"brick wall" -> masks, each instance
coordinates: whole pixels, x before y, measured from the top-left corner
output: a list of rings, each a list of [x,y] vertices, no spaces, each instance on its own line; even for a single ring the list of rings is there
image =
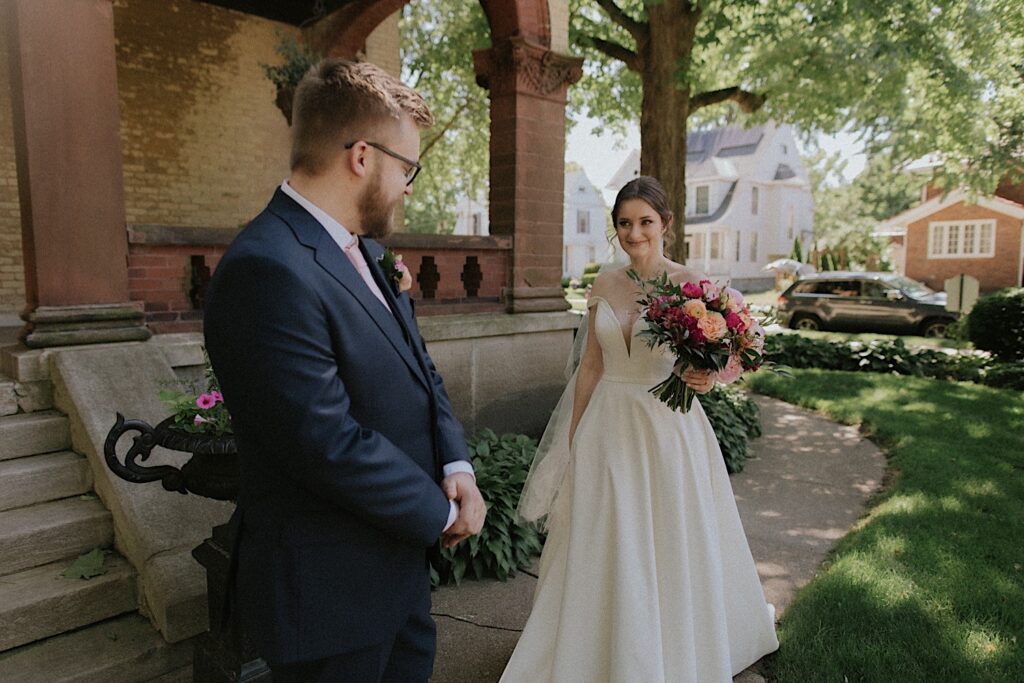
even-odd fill
[[[292,27],[192,0],[115,0],[115,15],[127,223],[236,228],[256,215],[288,171],[289,138],[285,118],[274,105],[275,89],[263,74],[259,64],[280,62],[275,50],[279,33],[296,35]]]
[[[905,275],[920,281],[937,290],[942,290],[944,281],[953,276],[964,273],[977,278],[982,292],[992,291],[1003,287],[1020,285],[1019,274],[1021,259],[1021,243],[1022,221],[979,206],[968,206],[961,201],[907,226]],[[958,259],[952,258],[928,259],[928,239],[929,223],[937,221],[954,221],[971,219],[992,219],[996,220],[995,239],[995,255],[991,258],[972,258]]]
[[[0,313],[7,311],[20,312],[24,305],[25,299],[21,244],[20,211],[19,206],[9,86],[8,51],[6,41],[6,31],[0,29]]]
[[[148,225],[131,227],[128,232],[129,244],[128,270],[130,299],[143,305],[147,324],[155,334],[201,331],[201,301],[208,281],[235,232],[231,230],[177,226]],[[505,306],[503,296],[509,278],[512,241],[511,237],[484,237],[396,234],[383,241],[401,256],[413,275],[412,295],[420,316],[460,313],[501,312]]]
[[[288,175],[289,133],[284,117],[274,104],[275,89],[263,74],[260,63],[279,64],[275,49],[281,34],[297,36],[295,28],[193,0],[114,0],[114,13],[123,160],[126,220],[129,226],[173,226],[223,230],[223,243],[265,206],[277,184]],[[145,301],[148,318],[158,333],[194,328],[198,318],[187,295],[192,256],[204,256],[214,264],[224,245],[155,245],[130,242],[129,264],[132,300]],[[4,31],[0,31],[0,311],[20,311],[24,304],[21,234]],[[366,41],[365,58],[396,74],[400,72],[398,13],[386,19]],[[493,254],[484,253],[480,260],[490,269]],[[453,292],[442,287],[437,297],[454,298]],[[454,266],[444,256],[440,262],[445,273]]]

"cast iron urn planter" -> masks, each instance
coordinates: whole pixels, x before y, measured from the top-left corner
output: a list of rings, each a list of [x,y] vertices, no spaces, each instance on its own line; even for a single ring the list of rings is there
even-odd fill
[[[118,412],[115,424],[110,431],[104,445],[104,454],[108,467],[121,478],[133,483],[160,481],[166,490],[189,493],[218,500],[236,501],[238,488],[238,456],[233,435],[216,435],[189,433],[177,428],[171,416],[154,427],[141,420],[127,420]],[[159,446],[173,450],[192,453],[193,457],[180,468],[169,465],[143,466],[136,461],[146,461],[154,448]],[[139,432],[121,464],[116,452],[116,445],[121,436],[133,430]]]
[[[143,421],[126,419],[119,412],[104,444],[104,457],[109,468],[121,478],[133,483],[160,481],[165,490],[226,501],[237,501],[239,470],[238,455],[233,435],[192,434],[177,428],[171,416],[154,427]],[[213,528],[212,535],[192,551],[192,555],[206,570],[210,630],[195,640],[192,679],[197,683],[270,683],[270,670],[240,631],[237,616],[228,609],[228,590],[233,543],[228,523]],[[141,465],[157,446],[193,454],[181,468],[170,465]],[[117,454],[116,447],[120,437],[132,431],[138,432],[122,463]]]

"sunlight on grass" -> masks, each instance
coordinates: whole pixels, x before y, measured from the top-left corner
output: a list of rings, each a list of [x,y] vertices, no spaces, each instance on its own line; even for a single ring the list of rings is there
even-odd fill
[[[1024,660],[1024,544],[1024,404],[1019,393],[989,387],[891,375],[798,370],[792,380],[760,373],[748,384],[755,390],[823,412],[842,423],[857,424],[888,452],[887,489],[875,496],[866,515],[840,540],[813,581],[801,590],[780,621],[781,650],[769,663],[769,678],[777,683],[820,681],[972,681],[1019,682]]]
[[[1006,647],[999,635],[979,628],[977,629],[970,629],[967,636],[965,646],[966,655],[980,662],[993,659],[999,656]]]

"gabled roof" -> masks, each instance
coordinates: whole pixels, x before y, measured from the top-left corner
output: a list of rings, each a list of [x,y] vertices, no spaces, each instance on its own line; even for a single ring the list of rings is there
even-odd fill
[[[700,163],[712,157],[724,157],[747,156],[755,153],[760,142],[764,138],[765,130],[763,126],[747,129],[735,127],[720,128],[703,131],[690,132],[687,137],[687,163]]]
[[[686,221],[686,225],[695,225],[699,224],[712,223],[720,219],[727,211],[731,203],[738,181],[734,179],[726,195],[715,211],[710,214],[687,217]]]
[[[930,215],[968,199],[967,194],[964,190],[960,189],[943,196],[939,195],[923,203],[885,221],[881,225],[885,227],[903,227],[920,220]],[[1015,218],[1024,220],[1024,205],[999,197],[979,196],[975,203],[979,206]]]

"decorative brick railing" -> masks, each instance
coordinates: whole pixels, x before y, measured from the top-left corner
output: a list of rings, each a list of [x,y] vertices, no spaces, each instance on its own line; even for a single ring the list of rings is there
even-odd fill
[[[143,303],[147,324],[154,333],[191,332],[201,330],[202,304],[211,274],[236,232],[228,229],[155,225],[135,225],[128,228],[129,249],[128,270],[130,299]],[[419,316],[428,315],[504,311],[503,292],[508,285],[512,252],[512,238],[506,235],[492,237],[412,234],[398,233],[383,241],[403,258],[413,275],[412,295]]]

